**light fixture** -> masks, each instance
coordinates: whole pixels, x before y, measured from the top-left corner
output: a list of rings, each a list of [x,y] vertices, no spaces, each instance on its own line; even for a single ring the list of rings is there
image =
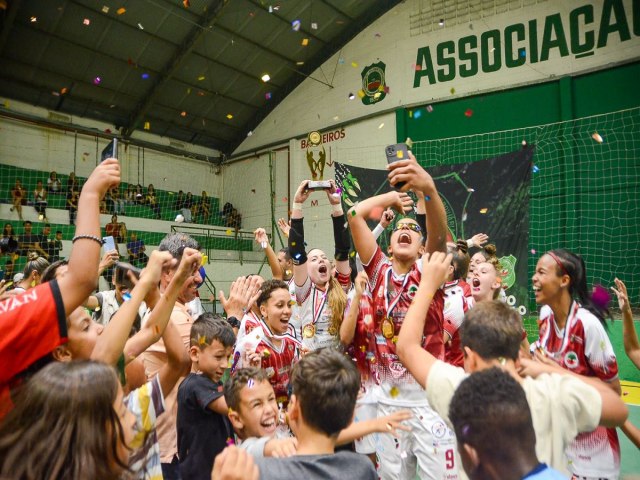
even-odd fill
[[[268,82],[271,78],[269,74],[265,73],[266,74],[263,74],[261,78],[264,83]]]
[[[441,18],[439,22],[439,26],[444,26],[445,22],[443,18]]]
[[[348,93],[350,94],[348,96],[349,100],[353,100],[355,97],[356,96],[352,93]]]

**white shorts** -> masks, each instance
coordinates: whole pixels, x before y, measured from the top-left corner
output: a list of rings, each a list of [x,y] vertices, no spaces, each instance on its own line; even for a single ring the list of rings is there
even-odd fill
[[[354,422],[360,422],[377,418],[377,413],[378,407],[376,403],[362,403],[356,402]],[[377,433],[373,433],[355,440],[355,448],[357,453],[364,454],[371,454],[376,452]]]
[[[428,406],[405,407],[378,403],[378,417],[388,415],[399,410],[410,409],[414,416],[403,424],[412,428],[410,432],[398,430],[398,439],[388,434],[379,434],[376,446],[376,451],[378,458],[378,474],[381,480],[413,479],[417,477],[421,479],[438,480],[458,480],[458,460],[455,436],[453,432],[436,412]]]

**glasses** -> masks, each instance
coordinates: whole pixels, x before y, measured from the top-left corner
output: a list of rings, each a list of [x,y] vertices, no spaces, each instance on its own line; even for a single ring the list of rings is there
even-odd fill
[[[411,230],[418,233],[422,233],[422,229],[421,228],[418,224],[414,223],[397,223],[394,229],[394,232],[400,230]]]

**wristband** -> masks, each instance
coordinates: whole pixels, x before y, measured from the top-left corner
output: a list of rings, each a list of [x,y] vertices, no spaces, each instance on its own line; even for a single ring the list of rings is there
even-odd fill
[[[303,206],[303,203],[293,202],[292,206],[292,210],[302,210]]]
[[[240,328],[240,321],[235,316],[231,316],[226,319],[230,326],[234,328]]]
[[[341,203],[337,203],[339,204],[332,204],[332,213],[337,213],[342,215],[343,213],[343,209]]]
[[[474,246],[474,243],[472,239],[468,239],[467,241],[466,239],[467,247],[470,248]]]
[[[94,235],[81,234],[73,237],[72,242],[73,243],[74,243],[78,240],[83,239],[87,239],[92,240],[96,242],[102,246],[104,244],[103,239],[99,237]]]

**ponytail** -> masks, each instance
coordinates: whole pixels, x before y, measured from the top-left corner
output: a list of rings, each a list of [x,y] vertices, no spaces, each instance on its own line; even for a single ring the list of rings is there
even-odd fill
[[[329,282],[327,292],[327,301],[328,305],[331,310],[331,317],[330,326],[332,330],[339,332],[340,327],[343,317],[344,311],[346,307],[347,297],[339,281],[333,276],[331,276]]]

